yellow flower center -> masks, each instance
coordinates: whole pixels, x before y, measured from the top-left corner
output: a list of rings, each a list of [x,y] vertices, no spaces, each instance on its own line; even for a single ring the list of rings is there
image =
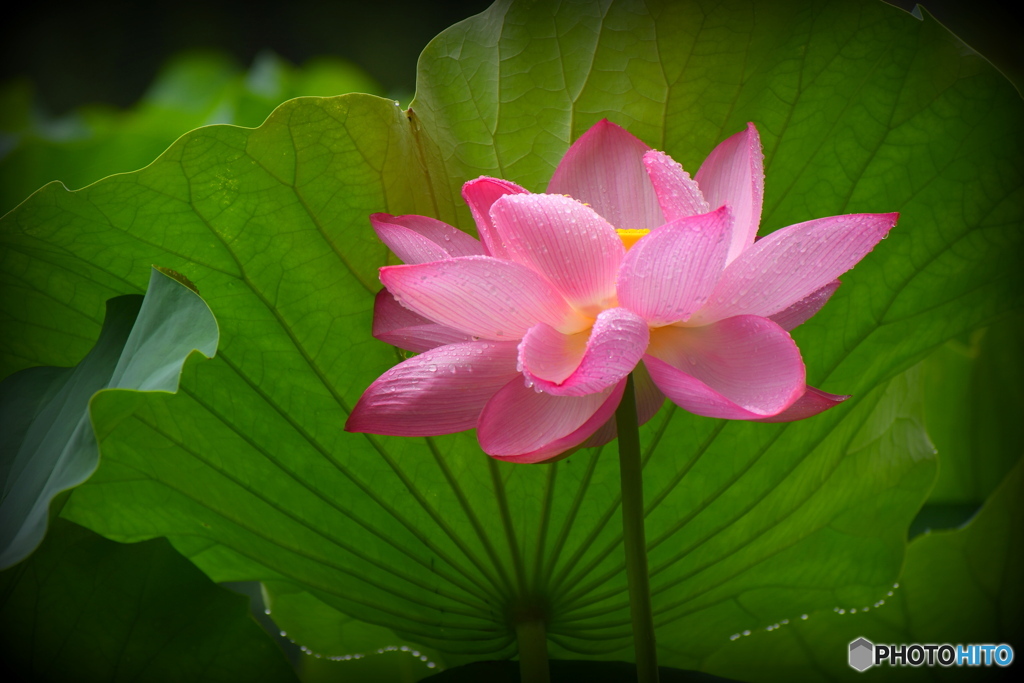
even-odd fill
[[[651,231],[647,229],[616,229],[617,232],[627,251],[638,241],[644,236],[648,234]]]

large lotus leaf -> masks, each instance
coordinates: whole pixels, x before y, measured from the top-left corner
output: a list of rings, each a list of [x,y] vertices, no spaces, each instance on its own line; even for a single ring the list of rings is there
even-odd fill
[[[39,550],[25,562],[0,574],[0,642],[5,680],[43,682],[161,682],[200,681],[232,683],[296,681],[295,675],[278,647],[251,618],[246,599],[217,586],[162,539],[129,545],[116,543],[59,517]]]
[[[363,96],[289,101],[256,131],[211,126],[186,135],[150,167],[70,193],[50,185],[3,219],[3,284],[20,294],[1,300],[23,346],[3,348],[7,368],[80,357],[97,329],[97,311],[107,297],[141,287],[147,263],[168,263],[199,283],[223,330],[217,359],[187,362],[178,395],[106,392],[93,403],[104,464],[86,486],[78,488],[64,514],[120,541],[165,535],[214,579],[288,582],[338,611],[447,652],[492,658],[515,653],[512,619],[520,609],[543,609],[555,656],[629,657],[628,615],[618,519],[618,470],[612,450],[584,451],[553,466],[515,466],[487,459],[470,433],[435,439],[375,438],[341,432],[348,411],[369,382],[398,359],[394,351],[369,338],[370,310],[384,253],[365,220],[372,211],[431,214],[470,228],[458,185],[482,173],[498,174],[540,191],[570,141],[601,117],[611,118],[694,169],[717,142],[752,119],[763,133],[766,155],[765,231],[825,214],[900,210],[900,225],[852,274],[824,311],[795,332],[814,384],[855,397],[823,416],[784,426],[700,419],[667,407],[643,432],[652,582],[663,663],[692,669],[735,632],[803,611],[877,601],[899,576],[907,526],[932,484],[936,467],[912,398],[918,381],[900,374],[929,350],[1022,304],[1014,280],[1020,255],[1022,179],[1021,100],[1002,77],[938,25],[880,3],[795,1],[769,4],[738,3],[502,3],[438,36],[422,57],[417,97],[407,114],[388,101]]]
[[[128,112],[97,105],[87,106],[58,118],[46,118],[37,112],[31,89],[19,81],[0,86],[0,192],[0,214],[7,212],[40,186],[57,179],[68,187],[75,190],[110,174],[136,170],[149,163],[181,135],[199,126],[219,123],[258,127],[279,104],[297,96],[330,96],[353,92],[380,93],[380,86],[354,66],[339,59],[317,58],[297,69],[270,52],[259,54],[248,72],[241,71],[233,61],[219,52],[197,51],[180,54],[169,61],[139,103]]]
[[[176,274],[153,269],[146,296],[127,295],[108,300],[101,337],[86,357],[74,368],[40,367],[19,371],[0,382],[0,478],[3,494],[0,504],[0,570],[25,559],[45,536],[50,503],[56,495],[85,481],[97,468],[99,457],[88,408],[95,393],[108,388],[170,392],[177,391],[181,367],[193,349],[211,357],[217,349],[218,326],[205,302]]]
[[[723,644],[705,664],[721,674],[754,681],[812,681],[859,680],[863,674],[847,666],[848,644],[860,637],[882,644],[937,643],[1010,643],[1018,652],[1024,638],[1020,617],[1024,596],[1019,578],[1024,570],[1024,505],[1019,494],[1024,483],[1024,463],[1017,463],[971,524],[960,530],[931,533],[915,539],[907,550],[905,570],[898,584],[877,603],[853,607],[849,603],[789,620],[788,624],[770,627]],[[1006,671],[996,668],[891,667],[885,665],[869,670],[872,678],[903,681],[966,680],[1006,680]]]

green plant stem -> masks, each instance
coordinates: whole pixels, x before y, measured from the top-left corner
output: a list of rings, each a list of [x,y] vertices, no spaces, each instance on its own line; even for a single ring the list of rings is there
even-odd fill
[[[637,672],[639,683],[657,683],[659,679],[654,628],[650,594],[644,525],[644,507],[639,429],[633,377],[632,373],[627,379],[626,387],[619,406],[616,411],[616,422],[618,434],[624,545]]]
[[[520,679],[522,683],[549,683],[550,679],[545,626],[542,618],[517,621],[515,625],[519,651],[519,659]]]

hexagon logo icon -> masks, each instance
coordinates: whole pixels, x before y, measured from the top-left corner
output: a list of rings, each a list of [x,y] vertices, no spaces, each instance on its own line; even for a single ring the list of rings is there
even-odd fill
[[[849,665],[853,668],[862,672],[874,665],[873,657],[874,644],[862,637],[856,640],[851,642],[849,646]]]

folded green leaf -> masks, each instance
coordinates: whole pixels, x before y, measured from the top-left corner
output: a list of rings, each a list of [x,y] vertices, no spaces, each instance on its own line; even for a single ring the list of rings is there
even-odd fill
[[[97,392],[108,388],[176,392],[182,366],[193,349],[212,357],[217,348],[218,332],[212,313],[188,281],[172,271],[153,269],[147,296],[127,295],[109,300],[101,336],[89,354],[74,368],[41,367],[24,370],[0,382],[0,480],[4,496],[0,501],[0,570],[23,560],[38,546],[45,534],[50,503],[56,495],[85,481],[97,469],[99,454],[89,414],[89,402]]]

